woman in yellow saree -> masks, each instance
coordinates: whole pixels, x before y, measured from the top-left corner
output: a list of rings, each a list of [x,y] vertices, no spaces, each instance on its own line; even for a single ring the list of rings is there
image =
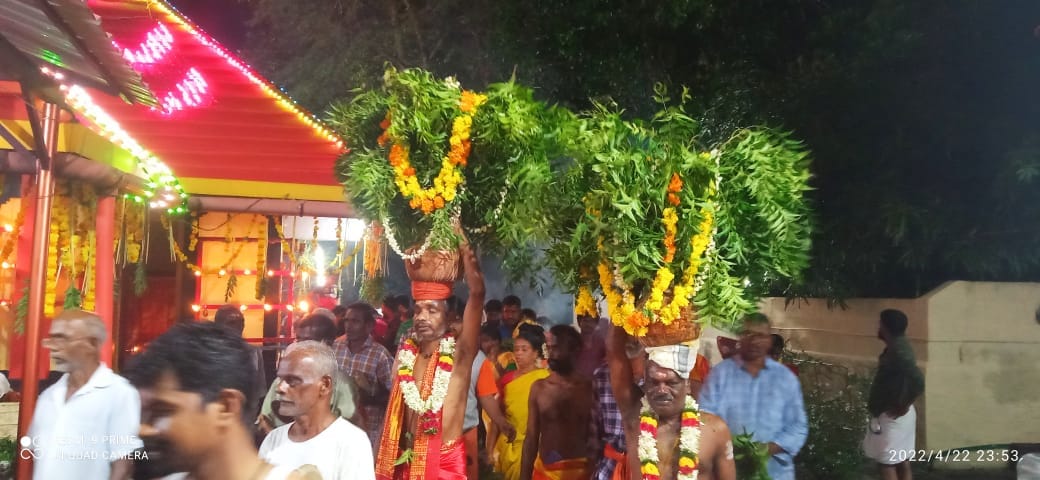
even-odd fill
[[[517,365],[517,370],[506,373],[501,379],[500,389],[506,418],[516,430],[516,437],[511,441],[503,436],[498,437],[495,448],[497,459],[495,463],[496,471],[502,473],[505,480],[519,480],[520,474],[522,453],[528,418],[528,400],[533,383],[549,376],[549,370],[539,367],[539,360],[544,358],[543,349],[545,338],[543,329],[536,325],[521,325],[519,334],[514,340],[514,354]]]

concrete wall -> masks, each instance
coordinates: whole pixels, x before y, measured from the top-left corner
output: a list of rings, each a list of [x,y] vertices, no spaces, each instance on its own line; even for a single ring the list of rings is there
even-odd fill
[[[926,427],[929,448],[950,448],[1012,442],[1040,443],[1040,326],[1035,317],[1040,301],[1040,283],[1022,283],[950,282],[927,296],[929,316],[928,363],[925,400],[930,414]]]
[[[782,297],[763,300],[762,311],[772,319],[776,331],[788,338],[790,349],[804,351],[857,369],[873,366],[884,346],[876,337],[878,312],[889,307],[903,310],[911,321],[907,333],[926,378],[926,393],[918,402],[918,448],[953,448],[1015,442],[1040,443],[1040,360],[1040,325],[1035,317],[1040,301],[1040,283],[1016,283],[950,282],[923,297],[915,299],[854,299],[847,302],[847,309],[829,308],[826,301],[817,299],[789,304]]]

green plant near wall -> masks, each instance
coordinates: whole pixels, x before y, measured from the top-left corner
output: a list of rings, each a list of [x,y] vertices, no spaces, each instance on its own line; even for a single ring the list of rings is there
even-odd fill
[[[854,371],[845,366],[833,364],[806,354],[791,354],[791,360],[799,369],[809,428],[809,435],[806,443],[795,460],[798,480],[861,480],[865,459],[861,447],[867,415],[866,400],[872,374]]]
[[[13,464],[18,447],[16,440],[11,437],[0,438],[0,462],[9,462]]]

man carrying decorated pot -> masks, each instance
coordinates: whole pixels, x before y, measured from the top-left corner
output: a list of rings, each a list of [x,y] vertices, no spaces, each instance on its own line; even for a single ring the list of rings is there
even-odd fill
[[[682,480],[696,478],[702,480],[736,480],[736,474],[730,430],[722,419],[714,415],[701,411],[690,393],[687,378],[696,358],[696,343],[647,348],[649,356],[642,390],[635,384],[632,368],[624,350],[629,335],[620,327],[614,325],[608,336],[607,356],[612,386],[625,428],[626,444],[629,478],[633,480],[656,476],[662,480]]]
[[[473,360],[478,349],[478,339],[485,293],[485,284],[478,260],[468,243],[464,242],[457,252],[431,251],[416,259],[404,261],[411,281],[415,308],[413,336],[402,343],[395,362],[395,374],[376,463],[376,476],[378,480],[466,479],[466,460],[462,431]],[[450,336],[448,320],[452,314],[447,299],[452,295],[452,284],[457,275],[458,256],[462,257],[465,278],[469,292],[463,317],[462,331],[458,337]]]

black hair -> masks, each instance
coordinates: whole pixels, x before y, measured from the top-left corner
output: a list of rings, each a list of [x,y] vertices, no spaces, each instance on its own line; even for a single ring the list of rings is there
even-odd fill
[[[347,310],[356,310],[362,314],[363,320],[366,324],[374,324],[376,316],[376,309],[368,303],[362,302],[357,302],[351,304],[346,307]]]
[[[486,302],[484,306],[485,312],[494,313],[501,313],[503,306],[502,300],[493,299]]]
[[[906,316],[902,311],[894,309],[885,309],[880,314],[880,323],[892,336],[899,336],[904,335],[908,324],[908,320]]]
[[[338,318],[339,318],[345,315],[348,309],[346,306],[342,305],[336,305],[332,310],[333,314]]]
[[[223,326],[208,322],[177,323],[149,344],[145,350],[131,360],[125,373],[130,382],[137,388],[153,388],[163,375],[170,372],[177,379],[181,391],[196,393],[202,397],[204,405],[216,401],[221,391],[227,389],[238,390],[245,398],[242,407],[242,420],[244,425],[251,425],[255,419],[255,413],[250,406],[256,404],[256,369],[251,347],[240,337]]]
[[[456,296],[453,295],[446,299],[447,309],[447,313],[458,313],[460,316],[461,321],[461,315],[465,308],[465,302]]]
[[[508,295],[502,301],[503,306],[512,306],[521,307],[522,305],[521,301],[519,297],[515,295]]]
[[[774,333],[770,335],[772,335],[772,345],[770,349],[770,355],[778,355],[782,353],[784,349],[786,343],[784,338],[780,334]]]
[[[227,304],[218,308],[214,315],[214,323],[219,325],[228,326],[229,323],[233,321],[244,321],[244,315],[238,306]]]
[[[501,332],[498,325],[486,324],[481,327],[480,335],[486,336],[498,342],[501,342]]]
[[[396,295],[397,306],[400,307],[410,308],[412,302],[409,296],[402,294],[397,296]]]
[[[393,295],[388,295],[383,298],[382,302],[382,306],[388,307],[391,309],[396,310],[399,304],[398,298]]]
[[[556,340],[557,343],[564,342],[568,343],[571,351],[578,352],[582,351],[583,343],[580,333],[576,329],[569,325],[556,325],[551,328],[550,332]]]
[[[520,324],[518,330],[517,339],[523,339],[529,342],[539,357],[543,357],[544,359],[542,348],[545,343],[545,336],[544,329],[538,325],[526,324]]]
[[[531,321],[537,322],[538,318],[537,313],[533,309],[527,308],[523,308],[520,313],[520,319],[527,319]]]
[[[315,313],[307,316],[295,325],[297,329],[308,327],[314,328],[316,340],[331,345],[337,336],[337,328],[333,320],[326,315]]]

